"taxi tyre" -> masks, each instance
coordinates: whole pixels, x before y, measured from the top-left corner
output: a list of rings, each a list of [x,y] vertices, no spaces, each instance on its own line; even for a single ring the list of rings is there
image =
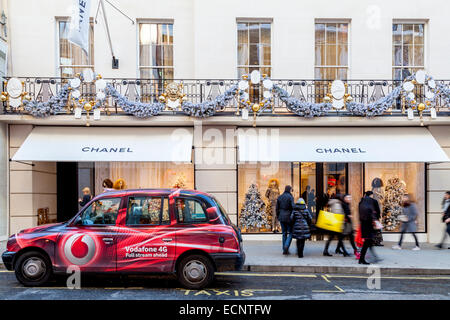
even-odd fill
[[[29,251],[20,255],[16,260],[14,265],[14,269],[16,277],[19,282],[25,286],[30,287],[35,287],[40,286],[46,283],[50,278],[52,274],[52,265],[48,257],[44,254],[38,251]]]
[[[201,289],[208,286],[213,281],[214,277],[214,268],[213,264],[209,258],[203,255],[198,254],[194,254],[183,258],[180,262],[177,269],[177,277],[180,284],[186,288],[191,289]]]

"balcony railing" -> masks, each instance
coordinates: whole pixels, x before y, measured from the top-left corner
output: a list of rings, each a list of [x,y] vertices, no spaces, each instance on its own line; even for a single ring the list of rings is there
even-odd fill
[[[164,82],[183,82],[183,91],[186,95],[187,100],[193,103],[198,103],[213,99],[238,83],[237,79],[218,80],[196,79],[182,79],[164,80],[119,78],[103,78],[109,83],[120,93],[133,101],[151,102],[158,101],[159,96],[164,92]],[[390,93],[401,82],[393,80],[346,80],[347,90],[355,102],[367,104],[374,102]],[[322,102],[324,97],[329,93],[329,85],[332,80],[306,80],[272,79],[273,83],[284,89],[292,96],[307,102]],[[45,78],[24,77],[20,78],[24,85],[24,91],[28,93],[31,99],[45,102],[58,92],[69,79],[59,78]],[[273,106],[264,110],[263,114],[287,115],[291,114],[280,99],[275,96]],[[82,83],[79,89],[82,97],[87,101],[95,100],[96,96],[95,85],[91,83]],[[225,109],[217,112],[218,115],[230,115],[235,114],[239,107],[238,99],[233,99]],[[113,114],[125,114],[120,106],[108,96],[106,103],[109,112]],[[450,109],[440,97],[437,100],[437,107],[438,115],[450,115]],[[402,108],[400,98],[384,115],[400,115]],[[8,108],[7,102],[3,102],[2,114],[20,114],[25,112],[19,108]],[[337,111],[333,110],[328,113],[329,116],[350,116],[348,112],[344,110]],[[424,89],[418,88],[415,92],[417,101],[423,101],[425,94]],[[255,93],[251,98],[252,102],[260,102],[258,95],[263,93],[256,87]],[[161,114],[173,115],[184,114],[180,111],[165,111]],[[436,83],[450,85],[450,80],[436,80]],[[2,91],[6,91],[4,82]],[[61,114],[65,114],[64,110]]]

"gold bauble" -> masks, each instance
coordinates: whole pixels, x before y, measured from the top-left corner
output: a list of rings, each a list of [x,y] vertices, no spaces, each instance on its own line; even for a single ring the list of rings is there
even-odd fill
[[[418,106],[418,110],[421,111],[425,110],[426,107],[424,103],[420,103]]]
[[[325,96],[323,100],[325,104],[326,103],[330,103],[331,99],[328,95],[326,96]]]
[[[351,102],[353,99],[353,97],[349,95],[349,96],[346,97],[346,102]]]
[[[2,94],[0,97],[0,100],[3,102],[7,100],[7,97],[6,96]]]
[[[27,94],[26,94],[23,99],[30,101],[31,99],[31,97]]]
[[[264,104],[266,104],[262,101],[259,103],[260,107],[264,107]]]
[[[427,101],[425,102],[427,106],[430,106],[431,105],[431,101]]]
[[[249,105],[251,105],[251,101],[249,100],[246,101],[247,105],[251,106]]]
[[[411,104],[414,105],[416,104],[416,100],[412,99],[414,100],[411,100]]]
[[[90,111],[92,110],[92,106],[91,103],[87,102],[88,103],[85,103],[83,107],[86,111]]]
[[[252,109],[254,112],[258,112],[260,109],[260,105],[255,103],[254,105],[253,103]]]
[[[159,98],[159,100],[161,103],[165,103],[165,96],[161,95]]]
[[[249,79],[248,78],[248,75],[246,74],[244,75],[242,75],[242,79],[245,80]]]
[[[417,85],[417,81],[413,79],[411,82],[412,83],[415,85],[416,83]]]
[[[186,102],[187,101],[187,97],[185,96],[183,96],[181,100],[183,101],[181,102]]]

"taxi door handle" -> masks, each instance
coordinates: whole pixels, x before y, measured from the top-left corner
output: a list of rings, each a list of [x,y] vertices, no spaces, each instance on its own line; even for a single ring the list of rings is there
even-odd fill
[[[162,240],[165,242],[170,242],[174,239],[170,238],[163,238]]]
[[[107,244],[112,244],[113,242],[113,238],[104,238],[101,240]]]

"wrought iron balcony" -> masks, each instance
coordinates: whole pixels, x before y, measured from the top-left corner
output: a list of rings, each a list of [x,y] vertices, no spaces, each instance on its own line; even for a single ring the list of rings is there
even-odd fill
[[[164,85],[175,81],[183,83],[183,92],[187,100],[193,103],[199,103],[213,99],[238,83],[238,79],[226,79],[222,80],[212,79],[178,79],[168,80],[138,79],[125,78],[121,79],[103,78],[109,83],[121,94],[133,101],[140,101],[145,103],[156,102],[164,91]],[[328,93],[331,80],[304,80],[272,79],[273,83],[287,91],[291,96],[306,102],[322,102]],[[346,80],[348,94],[352,97],[354,102],[368,104],[376,101],[390,93],[391,91],[402,82],[393,80]],[[46,102],[60,90],[69,80],[64,78],[44,78],[23,77],[19,78],[23,83],[23,89],[31,99],[42,102]],[[291,114],[279,97],[275,96],[270,108],[264,109],[261,114],[284,115]],[[81,97],[88,101],[96,100],[95,84],[83,82],[80,87]],[[218,115],[234,115],[239,109],[239,104],[237,96],[236,99],[231,100],[227,107],[217,112]],[[124,114],[121,106],[108,96],[105,102],[108,112],[114,114]],[[443,99],[439,97],[436,104],[438,116],[450,116],[450,109]],[[249,99],[253,103],[257,103],[262,100],[262,90],[257,85],[251,90]],[[27,113],[21,108],[10,108],[7,101],[3,101],[2,114],[22,114]],[[400,98],[388,111],[384,115],[400,115],[402,108]],[[329,112],[327,116],[350,116],[349,112],[345,110],[334,110]],[[419,87],[415,89],[415,94],[418,101],[425,100],[425,91]],[[162,114],[171,115],[183,114],[180,110],[162,111]],[[435,80],[438,84],[450,85],[450,80]],[[6,82],[3,82],[3,91],[6,91]],[[65,114],[64,110],[61,114]]]

